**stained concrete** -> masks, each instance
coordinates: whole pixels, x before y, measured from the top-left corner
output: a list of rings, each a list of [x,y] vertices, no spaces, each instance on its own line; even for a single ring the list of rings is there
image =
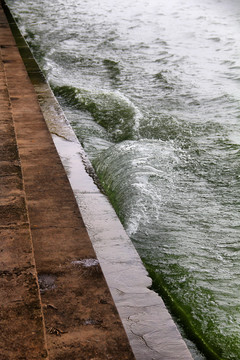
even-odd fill
[[[0,360],[38,359],[48,358],[43,317],[37,278],[37,274],[31,237],[24,185],[12,114],[6,76],[2,56],[3,46],[9,39],[9,34],[5,32],[6,23],[0,8],[0,131],[0,234],[1,238],[0,251]]]
[[[0,208],[1,221],[0,225],[1,237],[0,257],[1,261],[0,276],[0,315],[1,319],[0,356],[1,360],[29,360],[45,358],[71,360],[110,359],[135,360],[127,337],[84,224],[72,190],[40,108],[37,97],[22,60],[1,7],[0,8],[0,103],[1,107],[0,114],[0,167],[2,171],[0,178],[1,191]],[[83,266],[89,259],[97,261],[90,266]]]

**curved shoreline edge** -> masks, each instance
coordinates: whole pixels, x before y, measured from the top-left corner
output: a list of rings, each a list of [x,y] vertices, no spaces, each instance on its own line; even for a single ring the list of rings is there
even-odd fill
[[[128,337],[134,354],[137,360],[176,360],[190,360],[192,357],[175,324],[167,310],[161,298],[153,291],[149,289],[152,282],[145,269],[140,258],[108,200],[100,191],[88,174],[88,170],[91,166],[84,151],[38,66],[27,44],[21,34],[8,8],[5,6],[6,13],[15,39],[30,79],[35,89],[41,109],[59,155],[66,172],[75,196],[78,206],[105,277]]]

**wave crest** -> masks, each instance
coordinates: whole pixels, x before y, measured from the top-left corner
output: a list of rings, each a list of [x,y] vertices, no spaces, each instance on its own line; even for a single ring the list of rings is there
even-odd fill
[[[80,110],[87,111],[90,113],[95,121],[106,129],[116,143],[125,140],[138,139],[138,134],[139,122],[142,116],[140,112],[131,101],[118,91],[92,91],[69,86],[54,87],[55,94],[65,99],[72,106]]]

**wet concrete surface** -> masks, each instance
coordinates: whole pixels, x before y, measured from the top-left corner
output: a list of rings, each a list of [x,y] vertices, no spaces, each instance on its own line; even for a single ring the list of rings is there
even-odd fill
[[[39,359],[47,358],[47,353],[43,318],[34,257],[26,201],[26,196],[15,132],[5,70],[2,52],[5,46],[11,42],[3,13],[0,7],[0,232],[1,236],[0,251],[0,360]]]
[[[1,189],[0,205],[1,225],[1,240],[0,254],[1,258],[0,279],[1,319],[0,360],[22,359],[29,360],[45,358],[62,360],[87,359],[135,359],[99,263],[91,265],[87,259],[96,259],[96,255],[88,235],[67,177],[40,109],[37,97],[25,68],[1,7],[0,8],[0,47],[1,51],[0,66],[0,113],[1,141],[0,145]],[[82,261],[80,265],[76,265],[75,261]],[[87,263],[91,266],[81,266]]]

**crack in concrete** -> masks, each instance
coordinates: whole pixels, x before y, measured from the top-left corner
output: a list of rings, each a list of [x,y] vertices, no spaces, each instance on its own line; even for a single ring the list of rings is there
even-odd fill
[[[135,333],[131,328],[131,324],[130,326],[130,330],[133,335],[139,338],[143,341],[147,348],[148,348],[152,351],[156,353],[160,353],[158,352],[150,346],[149,346],[147,342],[144,338],[144,335],[140,335]],[[153,357],[152,360],[155,360]]]

